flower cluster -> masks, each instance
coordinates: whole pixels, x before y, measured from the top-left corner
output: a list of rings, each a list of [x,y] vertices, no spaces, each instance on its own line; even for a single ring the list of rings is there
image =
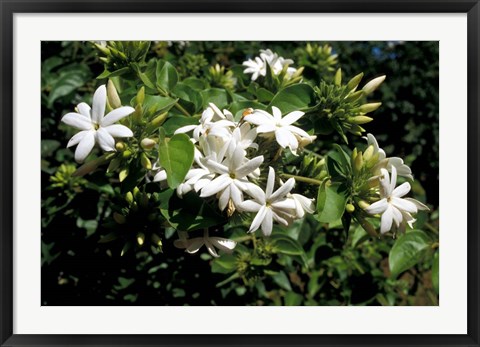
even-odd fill
[[[230,216],[236,212],[257,212],[249,230],[253,232],[260,228],[265,236],[271,235],[274,222],[287,226],[294,220],[314,211],[313,200],[298,194],[290,194],[296,182],[292,177],[284,183],[279,180],[280,186],[274,193],[275,177],[275,170],[270,166],[266,180],[262,174],[267,171],[261,167],[264,162],[264,155],[254,155],[260,152],[257,141],[261,138],[271,141],[275,140],[279,148],[290,148],[294,153],[301,144],[309,143],[315,138],[292,124],[303,116],[303,112],[292,112],[282,118],[280,110],[273,106],[273,115],[261,110],[249,110],[238,123],[227,109],[222,111],[211,102],[208,108],[204,111],[198,125],[190,125],[179,128],[175,133],[191,133],[191,140],[195,145],[194,164],[187,174],[183,183],[178,186],[177,193],[180,197],[191,191],[195,191],[203,198],[215,197],[218,201],[218,207]],[[154,181],[166,181],[166,171],[157,167],[158,171],[154,177]],[[261,183],[266,181],[266,189],[261,189]],[[246,200],[246,195],[252,199]]]
[[[277,54],[268,49],[265,50],[260,50],[260,56],[244,61],[242,65],[246,67],[244,71],[245,74],[252,74],[251,78],[254,82],[260,76],[266,77],[268,67],[270,66],[272,70],[273,74],[278,75],[286,68],[286,76],[292,76],[298,69],[288,66],[294,63],[294,61],[290,59],[285,59]]]

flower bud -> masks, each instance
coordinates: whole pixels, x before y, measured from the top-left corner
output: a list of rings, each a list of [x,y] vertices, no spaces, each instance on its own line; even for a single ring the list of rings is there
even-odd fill
[[[356,173],[360,172],[363,166],[363,159],[362,152],[358,152],[358,153],[354,161],[354,169]]]
[[[349,102],[353,102],[352,103],[359,100],[363,95],[363,91],[357,91],[352,93],[350,93],[346,98],[345,96],[345,101]]]
[[[364,104],[359,107],[359,111],[363,113],[368,113],[372,112],[376,110],[380,107],[382,103],[380,102],[376,103],[372,103]]]
[[[142,194],[139,188],[138,187],[134,187],[133,192],[133,194],[135,201],[140,201],[141,199],[141,194]]]
[[[123,158],[129,158],[132,154],[133,153],[129,150],[125,150],[122,154]]]
[[[364,210],[367,209],[370,205],[370,204],[363,200],[361,200],[358,202],[358,206],[362,209]]]
[[[356,124],[365,124],[370,122],[374,119],[373,118],[366,116],[364,116],[360,115],[362,116],[357,116],[350,118],[350,122]]]
[[[110,173],[114,171],[119,167],[121,163],[121,159],[119,158],[115,158],[111,160],[107,169],[107,173]]]
[[[354,162],[358,154],[358,151],[356,147],[355,147],[352,152],[351,157],[352,158],[352,162]]]
[[[364,75],[363,72],[353,77],[347,84],[347,90],[351,91],[349,92],[353,92],[355,91]]]
[[[147,138],[143,138],[141,142],[141,147],[145,150],[150,150],[155,147],[156,143],[153,139]]]
[[[369,145],[365,151],[363,155],[363,157],[364,161],[368,162],[372,157],[374,152],[374,148],[373,145]]]
[[[124,224],[126,221],[126,217],[119,213],[115,212],[113,214],[113,218],[117,224]]]
[[[140,155],[140,159],[142,167],[148,170],[151,170],[152,168],[152,164],[150,160],[144,151]]]
[[[134,202],[134,198],[132,192],[127,192],[125,196],[125,200],[130,204],[132,204]]]
[[[335,74],[334,81],[335,85],[337,86],[341,86],[342,78],[342,71],[340,67],[336,72]]]
[[[145,234],[140,232],[140,233],[137,234],[137,243],[140,247],[141,246],[144,244],[145,237]]]
[[[137,104],[143,104],[145,97],[145,89],[143,85],[137,93],[136,100]]]
[[[160,237],[156,234],[152,234],[152,237],[151,238],[153,243],[160,247],[162,246],[162,241]]]
[[[107,96],[108,102],[113,109],[115,109],[121,107],[121,101],[114,84],[109,78],[107,85]]]
[[[140,124],[143,116],[143,109],[142,104],[137,104],[135,107],[135,112],[134,112],[132,117],[135,123]]]
[[[123,152],[126,148],[126,146],[124,142],[122,141],[120,141],[115,144],[115,146],[116,150],[120,152]]]
[[[358,215],[357,214],[356,218],[362,227],[369,235],[374,237],[378,237],[378,234],[374,227],[373,228],[372,224],[362,217]]]
[[[149,128],[152,130],[153,130],[161,126],[167,118],[168,112],[165,112],[155,117],[149,124]]]
[[[373,92],[382,84],[386,77],[385,75],[382,75],[368,82],[362,89],[365,95],[371,94]]]
[[[353,205],[349,203],[347,204],[346,205],[346,210],[348,213],[352,213],[356,210],[355,209],[354,205]]]

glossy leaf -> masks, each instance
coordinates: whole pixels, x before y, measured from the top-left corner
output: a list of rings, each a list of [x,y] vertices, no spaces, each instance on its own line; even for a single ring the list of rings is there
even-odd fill
[[[389,264],[391,275],[394,279],[401,273],[415,266],[420,260],[428,248],[430,248],[430,238],[422,231],[415,230],[399,237],[392,248],[389,255]]]

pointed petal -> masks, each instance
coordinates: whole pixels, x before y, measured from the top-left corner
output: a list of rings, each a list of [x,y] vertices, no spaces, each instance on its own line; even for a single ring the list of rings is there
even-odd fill
[[[101,123],[100,123],[102,127],[106,127],[115,123],[131,114],[135,111],[135,109],[129,106],[122,106],[109,112],[101,121]]]
[[[215,172],[222,174],[228,174],[229,171],[227,167],[226,166],[215,161],[210,159],[208,159],[205,161],[205,165],[210,169]]]
[[[265,216],[262,222],[261,227],[264,236],[270,236],[272,231],[273,225],[273,214],[271,209],[267,207],[266,211]]]
[[[310,139],[310,135],[302,129],[298,127],[290,125],[286,126],[284,128],[293,133],[299,135],[297,136],[303,137],[309,139]]]
[[[265,204],[266,200],[266,196],[264,192],[261,188],[256,185],[252,183],[248,183],[246,193],[248,194],[258,202],[261,204]]]
[[[87,104],[84,102],[82,102],[78,104],[77,107],[78,112],[86,117],[90,120],[91,120],[91,107]]]
[[[289,178],[286,182],[273,193],[268,199],[272,202],[283,199],[286,194],[290,192],[293,188],[295,184],[295,179],[293,178]]]
[[[92,121],[98,124],[100,124],[103,118],[105,113],[105,109],[107,100],[106,87],[105,85],[102,85],[98,87],[93,96],[92,109],[91,111]]]
[[[250,233],[255,231],[259,228],[263,221],[265,217],[266,212],[267,209],[265,205],[261,206],[261,207],[253,220],[249,230]]]
[[[279,120],[280,122],[282,118],[282,114],[280,110],[280,109],[274,106],[272,106],[272,112],[273,116],[278,123]]]
[[[238,243],[234,241],[229,239],[217,237],[210,237],[209,239],[213,245],[222,250],[228,253],[231,253]]]
[[[186,241],[187,245],[186,252],[190,254],[193,254],[197,252],[203,246],[204,242],[204,241],[203,237],[199,237],[191,239],[190,239]]]
[[[162,170],[155,174],[155,175],[153,179],[154,182],[158,182],[165,181],[167,178],[167,174],[165,170]]]
[[[226,174],[218,177],[213,180],[204,187],[201,192],[200,197],[206,197],[211,196],[223,190],[227,187],[232,183],[232,179],[227,175]]]
[[[384,198],[372,204],[367,208],[364,210],[368,213],[372,215],[380,213],[383,213],[389,206],[389,205],[386,198]]]
[[[395,224],[396,227],[398,228],[402,222],[403,218],[402,216],[402,212],[397,208],[393,206],[392,208],[393,216],[393,220]]]
[[[290,147],[294,152],[298,147],[298,142],[294,135],[288,130],[284,128],[277,128],[275,132],[275,136],[278,143],[281,147],[285,148]]]
[[[408,193],[410,191],[411,187],[409,183],[407,181],[396,188],[392,191],[391,196],[396,197],[402,197]]]
[[[397,179],[397,172],[396,168],[392,166],[391,170],[390,185],[390,189],[391,195],[392,195],[396,185]]]
[[[399,209],[410,213],[418,213],[416,205],[412,202],[405,199],[400,198],[396,197],[392,197],[390,201],[390,203]]]
[[[133,136],[133,132],[127,127],[123,125],[117,124],[116,124],[108,126],[103,128],[113,137],[131,137]]]
[[[269,198],[272,194],[274,186],[275,178],[275,172],[274,170],[270,165],[269,170],[269,171],[267,183],[265,193],[266,198]]]
[[[285,225],[283,226],[288,226],[288,221],[274,211],[272,211],[272,216],[274,221],[277,221],[275,222]]]
[[[68,148],[72,146],[77,145],[84,137],[89,131],[88,130],[84,130],[79,132],[73,136],[72,137],[69,141],[66,147]]]
[[[299,111],[295,111],[291,112],[282,119],[282,124],[285,125],[290,125],[294,123],[304,115],[306,113]]]
[[[381,174],[379,177],[380,182],[381,194],[382,197],[390,197],[393,190],[390,190],[390,177],[389,172],[385,169],[382,168],[381,170],[380,168]]]
[[[239,210],[243,212],[257,212],[260,210],[263,205],[260,204],[252,200],[246,200],[248,201],[243,201],[238,207]]]
[[[263,156],[258,156],[248,161],[244,164],[236,169],[235,174],[236,174],[236,178],[242,178],[246,176],[257,169],[263,162],[264,158]]]
[[[89,130],[93,129],[93,125],[91,121],[85,116],[81,114],[71,112],[73,113],[68,113],[62,117],[61,121],[68,125],[80,130]]]
[[[272,208],[280,210],[284,212],[286,212],[289,210],[294,210],[295,208],[295,202],[294,200],[290,198],[287,198],[282,200],[276,201],[271,203]]]
[[[113,137],[105,130],[105,128],[100,127],[96,132],[96,140],[97,142],[104,151],[115,151],[115,141]]]
[[[382,214],[381,219],[381,230],[380,230],[382,234],[387,232],[391,230],[393,219],[393,210],[392,212],[393,207],[389,205],[388,206],[384,213]]]
[[[231,184],[230,187],[230,196],[233,202],[236,207],[240,205],[243,201],[243,194],[235,184]]]
[[[274,123],[274,117],[265,111],[261,110],[255,110],[253,113],[248,115],[244,117],[244,120],[252,124],[259,125],[267,123]]]
[[[404,200],[407,200],[411,202],[416,206],[418,210],[426,210],[426,211],[430,210],[429,207],[417,200],[412,198],[404,198]]]
[[[224,211],[227,205],[230,198],[230,190],[228,187],[222,191],[219,197],[218,205],[220,210],[223,211]]]
[[[175,134],[182,133],[186,133],[191,131],[195,129],[199,125],[189,125],[178,128],[174,133]]]
[[[217,252],[214,247],[210,241],[210,239],[209,238],[204,240],[204,243],[209,253],[214,257],[218,258],[219,256]]]
[[[95,131],[91,131],[87,132],[79,143],[76,149],[75,154],[75,160],[80,163],[82,163],[91,151],[93,149],[95,142]]]
[[[257,133],[268,133],[273,132],[276,130],[276,126],[274,124],[270,124],[266,123],[267,124],[262,124],[257,127],[256,129]]]

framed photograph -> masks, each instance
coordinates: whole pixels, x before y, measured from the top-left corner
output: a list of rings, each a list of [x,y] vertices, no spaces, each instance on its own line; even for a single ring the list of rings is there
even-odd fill
[[[0,258],[0,342],[1,346],[74,345],[190,346],[205,345],[266,346],[340,345],[479,346],[478,174],[479,1],[395,2],[318,1],[297,3],[264,1],[254,3],[206,1],[184,2],[153,1],[116,3],[108,0],[99,2],[2,1],[1,83]]]

